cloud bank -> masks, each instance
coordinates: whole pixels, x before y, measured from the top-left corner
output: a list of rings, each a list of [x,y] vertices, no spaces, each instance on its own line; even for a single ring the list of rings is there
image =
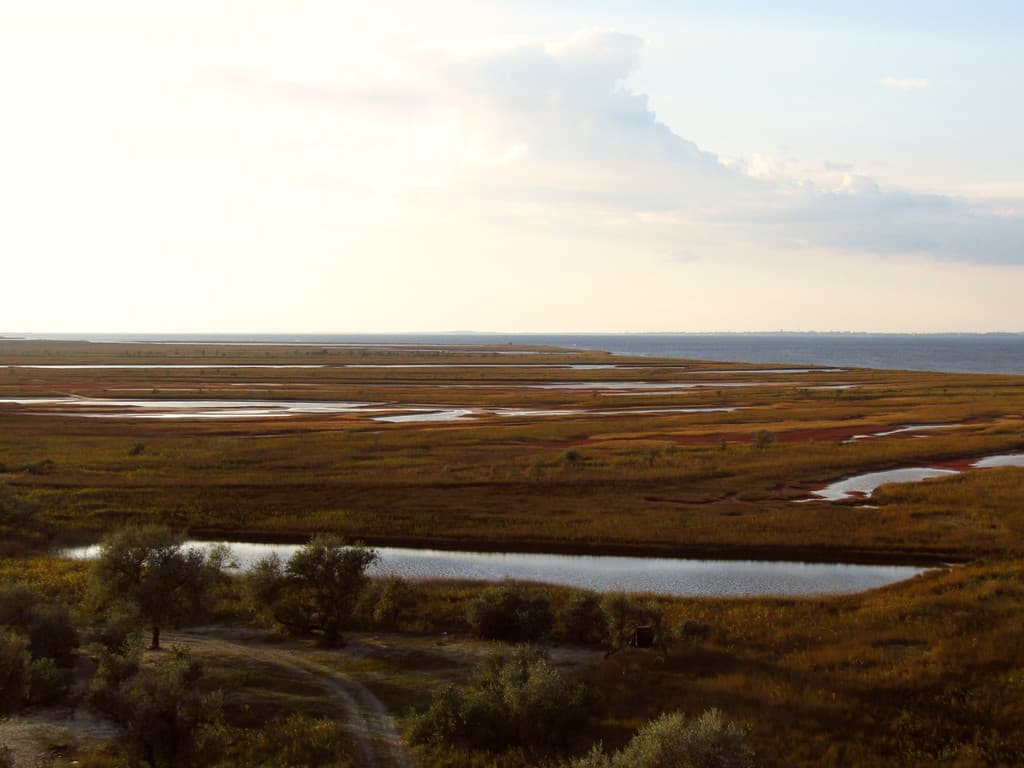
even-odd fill
[[[1011,207],[889,187],[837,165],[817,178],[795,178],[766,158],[728,163],[688,139],[658,119],[646,96],[629,88],[628,78],[638,63],[643,40],[613,31],[587,30],[559,43],[518,45],[460,61],[447,70],[477,112],[487,116],[483,123],[492,140],[522,148],[515,166],[488,180],[491,194],[514,191],[523,199],[604,206],[618,215],[656,210],[676,212],[681,222],[701,221],[734,238],[790,249],[825,248],[888,256],[907,255],[992,264],[1024,264],[1024,218]],[[913,90],[927,87],[927,81],[884,78],[884,86]]]

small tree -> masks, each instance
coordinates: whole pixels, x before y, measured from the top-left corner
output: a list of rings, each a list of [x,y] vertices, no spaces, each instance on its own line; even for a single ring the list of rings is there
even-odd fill
[[[79,638],[67,608],[62,602],[40,604],[33,613],[27,628],[31,646],[31,651],[34,658],[48,658],[64,664],[69,663],[79,643]]]
[[[222,726],[222,698],[220,694],[207,692],[202,685],[203,667],[200,661],[181,651],[176,651],[174,656],[156,665],[140,666],[138,653],[113,654],[104,651],[90,694],[92,703],[125,727],[128,751],[134,761],[153,768],[206,765],[219,749]]]
[[[336,645],[349,621],[359,596],[367,581],[366,571],[377,558],[377,553],[360,545],[348,546],[339,536],[319,535],[296,551],[285,565],[276,554],[260,560],[251,568],[247,576],[247,593],[257,612],[267,611],[280,625],[305,632],[321,631],[326,645]]]
[[[92,574],[95,593],[101,605],[106,608],[124,600],[135,606],[142,621],[152,628],[151,649],[160,649],[160,628],[177,625],[199,617],[207,607],[211,587],[222,566],[225,553],[216,549],[209,557],[197,548],[184,548],[182,538],[164,527],[149,525],[124,529],[109,536],[101,543],[100,553],[94,564]]]
[[[601,601],[598,595],[592,592],[580,591],[573,594],[568,604],[561,614],[561,619],[566,639],[576,643],[587,644],[594,644],[602,642],[607,632],[607,620],[601,608]]]
[[[535,595],[525,588],[512,582],[483,590],[467,607],[467,621],[475,634],[484,638],[515,642],[539,640],[547,634],[552,626],[554,617],[548,600],[541,595]]]
[[[372,619],[373,626],[391,629],[396,629],[403,617],[413,610],[416,604],[417,596],[416,590],[408,581],[397,576],[388,576],[376,584],[373,596]]]
[[[776,435],[772,432],[765,429],[761,429],[754,434],[753,441],[756,448],[760,450],[765,450],[776,441]]]

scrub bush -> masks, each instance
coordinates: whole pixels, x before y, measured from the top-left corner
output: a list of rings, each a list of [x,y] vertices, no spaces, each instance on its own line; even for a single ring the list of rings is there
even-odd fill
[[[8,714],[20,708],[26,701],[29,691],[31,656],[29,652],[29,641],[23,634],[9,629],[0,629],[0,715]]]
[[[585,685],[571,683],[559,673],[541,650],[526,645],[493,653],[481,661],[469,686],[446,685],[436,691],[428,710],[412,717],[409,733],[410,740],[416,743],[498,750],[514,746],[551,747],[567,743],[575,731],[585,725],[596,702],[595,696]]]
[[[747,743],[747,735],[745,730],[733,724],[723,722],[719,710],[711,709],[688,723],[681,712],[667,713],[643,726],[620,752],[606,754],[599,744],[587,755],[571,763],[570,768],[750,768],[755,765],[754,756]]]
[[[565,638],[569,641],[582,644],[597,644],[603,642],[607,634],[607,619],[601,608],[601,599],[596,593],[580,591],[572,595],[567,606],[563,610],[560,616]]]
[[[529,590],[511,583],[483,590],[467,607],[467,620],[474,634],[483,638],[514,642],[536,641],[547,635],[553,624],[554,618],[549,601],[542,596],[531,594]]]

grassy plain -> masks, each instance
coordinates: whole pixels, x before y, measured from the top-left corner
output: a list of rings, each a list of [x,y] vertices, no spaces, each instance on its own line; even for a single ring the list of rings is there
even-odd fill
[[[249,419],[88,418],[74,415],[88,406],[0,404],[0,482],[37,503],[45,526],[63,536],[88,538],[128,521],[159,520],[207,536],[298,538],[326,529],[371,542],[509,549],[963,564],[860,595],[795,599],[658,599],[671,627],[688,619],[710,625],[707,637],[676,642],[666,653],[632,650],[571,665],[602,692],[606,708],[587,737],[621,745],[641,722],[675,707],[694,715],[713,705],[748,726],[762,766],[1024,765],[1024,634],[1024,468],[980,470],[922,483],[881,487],[870,500],[793,503],[823,483],[862,471],[908,466],[963,467],[976,456],[1024,451],[1024,377],[858,370],[764,373],[765,366],[612,357],[601,353],[542,349],[424,349],[0,342],[0,365],[95,364],[218,365],[212,368],[106,369],[0,368],[0,399],[57,396],[338,400],[475,409],[472,421],[384,423],[367,414],[311,414]],[[395,712],[426,701],[438,682],[465,679],[483,645],[466,641],[465,607],[481,588],[476,583],[424,583],[404,634],[355,633],[346,652],[316,652],[315,661],[358,677]],[[0,561],[0,581],[31,582],[88,611],[83,563],[28,558]],[[269,711],[287,703],[288,680],[240,672],[231,663],[213,667],[215,679],[252,697]],[[622,390],[628,381],[717,385],[663,390]],[[487,408],[570,410],[560,416],[497,416]],[[422,754],[424,764],[479,765],[468,758]],[[731,412],[643,413],[677,407],[736,407]],[[455,364],[489,367],[356,368],[348,365]],[[849,440],[917,424],[946,427]],[[324,368],[230,368],[255,364],[318,364]],[[567,590],[544,587],[556,610],[568,600]],[[626,367],[587,369],[546,367],[583,364]],[[775,438],[756,446],[762,430]],[[301,705],[319,713],[314,697]]]
[[[158,519],[203,535],[297,538],[328,529],[375,544],[431,544],[555,551],[590,551],[843,560],[958,560],[1020,548],[1019,506],[1009,503],[1021,471],[986,471],[986,491],[934,516],[922,498],[881,493],[873,509],[859,503],[793,502],[818,485],[854,473],[902,466],[956,464],[974,456],[1024,450],[1024,380],[1020,377],[859,370],[765,373],[765,366],[615,357],[602,353],[536,349],[436,349],[0,342],[0,365],[214,365],[209,368],[0,368],[0,397],[61,396],[150,399],[237,399],[371,402],[399,413],[409,406],[476,409],[471,420],[388,423],[373,420],[374,413],[309,414],[239,419],[87,418],[88,406],[0,404],[0,481],[39,502],[51,524],[65,534],[94,534],[130,520]],[[945,428],[848,441],[851,437],[916,425],[952,424]],[[941,480],[914,487],[940,501],[962,481]],[[562,415],[494,415],[492,408],[569,411]],[[661,408],[737,408],[730,412],[647,413]],[[678,383],[679,390],[623,389],[647,382]],[[228,365],[312,365],[319,368],[233,368]],[[775,442],[758,449],[754,436],[768,430]],[[564,367],[585,364],[623,367],[590,369]],[[349,367],[438,364],[446,367]]]

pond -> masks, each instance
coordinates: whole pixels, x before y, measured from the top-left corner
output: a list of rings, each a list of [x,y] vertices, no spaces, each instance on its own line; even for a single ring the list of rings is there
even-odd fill
[[[397,575],[411,579],[458,579],[491,580],[510,579],[550,583],[601,591],[648,592],[673,596],[732,597],[814,595],[854,593],[908,579],[925,571],[921,567],[835,564],[776,561],[742,561],[514,553],[493,553],[387,547],[375,547],[381,558],[370,570],[377,575]],[[300,545],[227,542],[242,569],[272,552],[287,559]],[[69,557],[87,558],[95,555],[96,547],[82,547],[63,551]],[[213,547],[217,542],[190,541],[187,545],[205,548]]]
[[[795,500],[801,502],[817,500],[838,501],[848,499],[869,497],[882,484],[918,482],[927,479],[960,474],[960,469],[932,467],[911,467],[865,473],[852,476],[836,481],[818,490],[812,491],[812,498]],[[1024,467],[1024,453],[1013,453],[987,456],[973,461],[966,467],[970,470],[1003,467]],[[904,430],[892,430],[890,434]],[[936,425],[940,426],[957,426],[955,425]]]

